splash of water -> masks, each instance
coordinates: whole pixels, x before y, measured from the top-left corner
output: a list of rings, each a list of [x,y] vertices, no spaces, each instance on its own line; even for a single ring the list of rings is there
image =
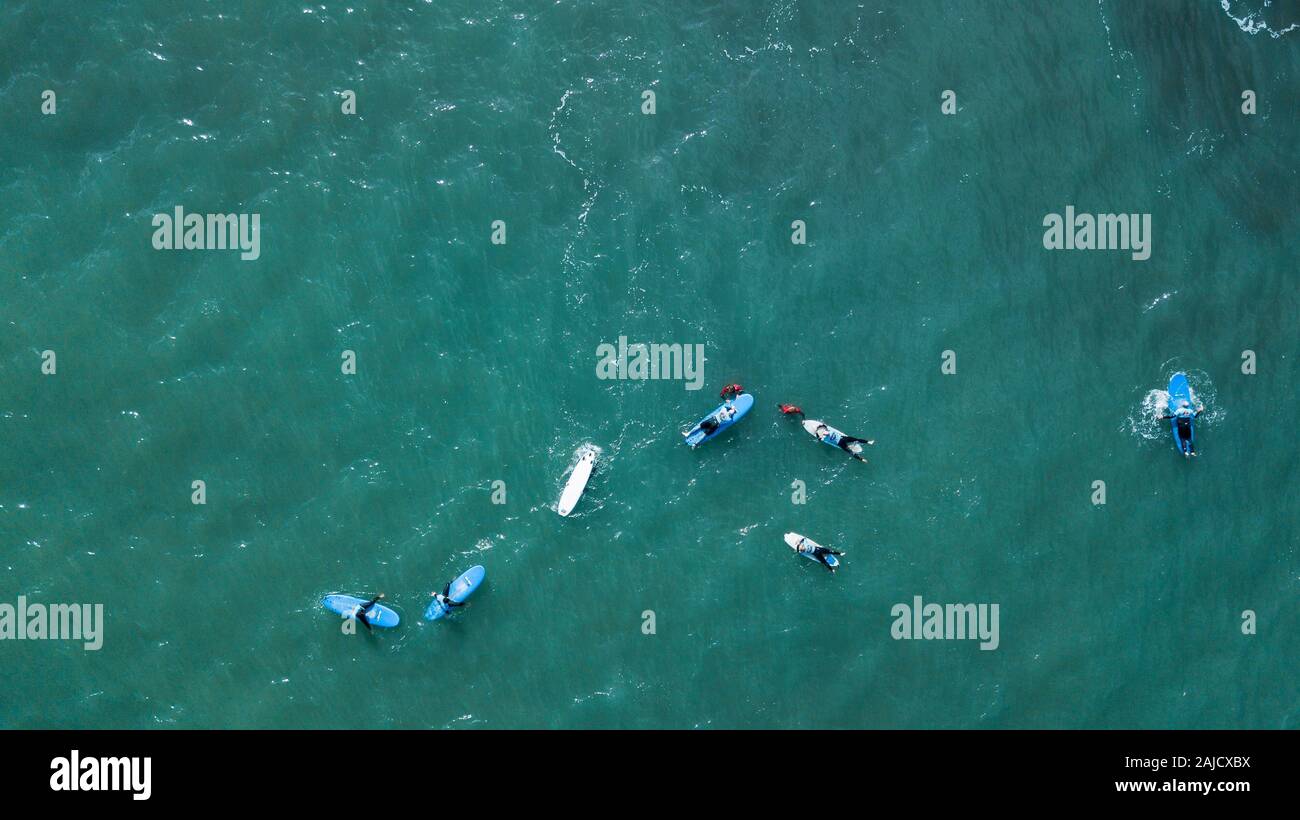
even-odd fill
[[[1138,438],[1150,441],[1163,440],[1171,435],[1168,421],[1160,419],[1168,409],[1169,395],[1166,389],[1150,389],[1145,392],[1121,425],[1121,431]],[[1217,390],[1206,370],[1186,370],[1193,406],[1204,405],[1204,413],[1197,419],[1197,426],[1214,427],[1226,417],[1226,410],[1217,404]],[[1170,370],[1165,378],[1166,383],[1179,368]]]

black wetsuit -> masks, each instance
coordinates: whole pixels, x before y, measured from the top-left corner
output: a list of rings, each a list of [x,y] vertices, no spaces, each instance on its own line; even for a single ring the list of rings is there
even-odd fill
[[[466,605],[462,602],[456,602],[451,600],[449,596],[450,584],[448,584],[445,588],[442,594],[442,602],[449,607],[460,607]]]
[[[734,411],[727,415],[725,419],[720,419],[716,416],[712,415],[704,419],[700,424],[700,428],[706,435],[711,433],[717,429],[725,421],[730,421],[735,415]]]
[[[843,554],[842,552],[829,548],[821,546],[815,546],[811,553],[812,557],[825,566],[833,572],[836,568],[827,561],[826,555],[834,555],[838,556]]]
[[[368,619],[368,612],[382,597],[382,595],[373,598],[358,610],[355,617],[369,630],[373,630]]]
[[[865,461],[865,458],[859,453],[854,452],[849,448],[852,443],[857,443],[868,444],[867,440],[846,435],[842,435],[838,443],[839,447],[844,450],[857,459]]]
[[[1195,454],[1196,451],[1194,442],[1192,441],[1193,433],[1192,420],[1200,415],[1203,411],[1199,410],[1188,416],[1168,415],[1162,416],[1162,420],[1167,420],[1171,419],[1175,420],[1175,424],[1179,439],[1188,443],[1188,448],[1190,453]]]

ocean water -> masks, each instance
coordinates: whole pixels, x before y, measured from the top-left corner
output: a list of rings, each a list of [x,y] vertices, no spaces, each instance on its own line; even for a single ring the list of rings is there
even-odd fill
[[[102,603],[106,627],[98,652],[71,641],[0,640],[0,727],[1132,727],[1295,728],[1300,720],[1296,424],[1299,9],[1283,2],[794,2],[87,3],[10,1],[0,5],[0,601]],[[1044,250],[1042,219],[1071,205],[1080,211],[1152,214],[1152,254]],[[174,210],[260,214],[260,258],[243,262],[236,251],[154,250],[152,216]],[[676,380],[599,380],[596,347],[619,340],[705,345],[704,390]],[[999,642],[893,640],[891,607],[924,601],[999,605]],[[349,636],[318,604],[327,592],[382,593],[405,619],[399,630]],[[1183,369],[1206,407],[1192,463],[1172,448],[1159,392]],[[757,397],[755,411],[722,437],[690,452],[678,436],[735,380]],[[814,442],[774,409],[783,401],[875,443],[864,466]],[[488,578],[467,609],[439,624],[419,620],[429,593],[478,562]],[[584,443],[602,450],[591,485],[570,519],[553,512],[567,472]],[[792,554],[780,536],[793,529],[848,553],[835,576]],[[790,242],[792,221],[806,221],[807,244]],[[944,90],[956,91],[957,114],[940,113]],[[192,481],[206,482],[206,505],[191,504]],[[490,243],[493,220],[506,222],[506,244]],[[1243,89],[1257,94],[1256,114],[1241,113]],[[44,350],[56,351],[57,373],[41,374]],[[356,91],[356,115],[341,113],[344,90]],[[356,352],[357,373],[341,373],[343,350]],[[41,114],[43,90],[56,92],[56,113]]]

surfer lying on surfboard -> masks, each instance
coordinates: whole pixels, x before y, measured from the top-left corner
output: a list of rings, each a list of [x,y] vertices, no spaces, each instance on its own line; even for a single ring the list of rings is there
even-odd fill
[[[873,445],[875,441],[849,436],[821,422],[809,422],[804,424],[811,434],[824,443],[839,447],[856,459],[863,462],[867,461],[861,454],[861,446],[854,448],[852,444],[867,445]],[[797,406],[789,404],[778,404],[778,408],[786,415],[798,415],[800,421],[804,422],[804,411]]]
[[[720,410],[717,415],[708,417],[701,421],[699,426],[706,436],[710,434],[724,423],[730,420],[737,412],[734,407],[727,405]]]
[[[441,593],[436,592],[432,594],[433,598],[449,608],[461,607],[467,605],[463,602],[459,602],[455,601],[450,598],[450,581]]]
[[[359,605],[352,616],[366,627],[368,631],[374,631],[369,621],[368,613],[385,595],[381,593],[363,605]]]
[[[828,568],[831,572],[835,572],[836,567],[830,563],[826,557],[830,555],[841,556],[845,553],[816,544],[803,537],[795,548],[799,553],[810,556]]]
[[[1171,414],[1162,415],[1161,420],[1174,419],[1180,441],[1185,442],[1184,453],[1188,458],[1197,455],[1194,443],[1192,421],[1205,411],[1202,405],[1193,412],[1190,402],[1186,400],[1182,400],[1179,407]]]
[[[743,386],[737,383],[725,386],[720,393],[720,397],[724,399],[726,404],[718,413],[716,417],[712,416],[706,418],[700,423],[699,427],[706,435],[710,434],[720,426],[729,421],[736,415],[737,411],[730,403],[744,392]]]
[[[822,424],[817,429],[814,434],[820,441],[837,446],[844,450],[857,460],[866,462],[866,460],[860,453],[849,448],[854,443],[861,443],[873,446],[874,441],[845,435]]]

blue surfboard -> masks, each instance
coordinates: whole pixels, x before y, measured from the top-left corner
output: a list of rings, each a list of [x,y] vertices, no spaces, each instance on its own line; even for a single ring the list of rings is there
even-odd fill
[[[1193,404],[1191,390],[1185,373],[1177,372],[1171,378],[1168,389],[1169,397],[1167,412],[1171,416],[1179,408],[1183,401]],[[1192,436],[1188,441],[1184,441],[1178,436],[1177,419],[1170,419],[1171,428],[1175,446],[1182,454],[1188,454],[1195,439],[1195,420],[1193,417],[1191,426]]]
[[[336,594],[327,596],[321,601],[325,608],[346,618],[352,618],[369,600],[347,595]],[[392,628],[398,626],[400,622],[400,617],[395,611],[381,604],[376,603],[367,611],[367,619],[372,627]]]
[[[690,430],[683,434],[687,445],[693,448],[714,438],[733,425],[746,415],[754,404],[754,397],[747,393],[743,393],[735,398],[725,401],[702,419]],[[735,413],[728,420],[720,422],[717,427],[707,434],[701,425],[708,419],[718,419],[723,410],[729,408],[734,409]]]
[[[485,578],[485,568],[477,564],[465,572],[449,585],[448,597],[454,602],[463,603],[476,590]],[[436,597],[424,611],[424,619],[430,621],[441,619],[449,613],[453,608],[448,606]]]

